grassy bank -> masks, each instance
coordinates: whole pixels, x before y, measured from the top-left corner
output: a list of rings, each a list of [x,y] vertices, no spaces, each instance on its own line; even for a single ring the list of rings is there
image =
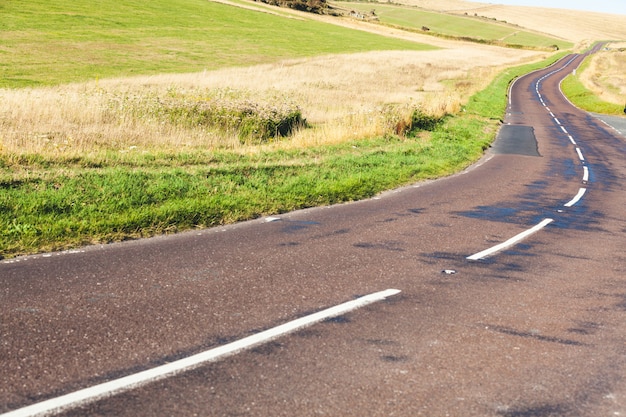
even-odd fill
[[[571,74],[563,80],[561,87],[563,92],[573,104],[582,109],[589,112],[611,115],[624,115],[624,105],[620,105],[603,101],[598,95],[587,89],[575,75]]]
[[[465,138],[450,142],[445,136],[428,142],[417,138],[403,139],[390,137],[307,150],[266,152],[251,156],[215,153],[191,156],[189,161],[182,154],[174,161],[171,155],[139,157],[132,166],[112,166],[88,168],[67,163],[60,167],[32,167],[38,177],[19,181],[1,180],[3,192],[0,196],[1,225],[3,232],[0,242],[2,256],[46,250],[57,250],[95,242],[106,242],[177,231],[197,227],[213,226],[296,209],[370,197],[382,190],[404,183],[448,173],[479,155],[484,144]]]
[[[493,139],[506,104],[506,90],[510,79],[547,63],[510,69],[502,74],[484,91],[473,96],[461,114],[423,123],[419,117],[414,130],[405,136],[390,135],[323,146],[291,149],[278,146],[247,148],[238,151],[142,152],[111,153],[109,157],[92,161],[88,157],[48,158],[41,155],[1,156],[0,162],[0,257],[10,257],[21,254],[65,249],[98,242],[108,242],[223,224],[307,207],[337,203],[370,197],[381,191],[420,180],[450,174],[467,166],[479,158]]]
[[[578,107],[586,111],[610,115],[623,115],[626,102],[623,92],[626,91],[626,79],[622,69],[626,59],[626,52],[614,50],[615,51],[602,51],[587,57],[578,70],[565,78],[561,84],[561,88],[565,95]]]

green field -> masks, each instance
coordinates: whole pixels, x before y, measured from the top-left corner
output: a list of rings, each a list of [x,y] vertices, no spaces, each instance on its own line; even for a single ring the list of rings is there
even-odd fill
[[[471,98],[461,115],[450,115],[402,137],[392,135],[327,146],[287,150],[269,148],[254,152],[213,151],[200,149],[133,153],[112,152],[95,160],[90,155],[67,157],[39,154],[14,155],[0,149],[0,257],[71,248],[90,243],[114,241],[218,225],[301,208],[361,199],[397,186],[453,173],[477,160],[493,138],[504,110],[508,82],[515,76],[547,63],[541,63],[503,73],[488,90]],[[2,14],[2,76],[5,87],[63,83],[108,76],[170,72],[271,61],[287,57],[380,49],[423,49],[421,45],[317,23],[292,19],[201,1],[133,1],[120,6],[112,1],[90,2],[83,0],[50,2],[7,1],[0,6]]]
[[[431,46],[376,35],[310,20],[293,19],[202,0],[139,0],[120,2],[110,0],[90,1],[5,0],[0,5],[0,88],[56,84],[102,78],[132,75],[199,71],[234,66],[246,66],[277,61],[283,59],[326,54],[360,52],[374,50],[416,50],[435,49]]]
[[[556,44],[561,49],[570,49],[574,44],[566,41],[527,31],[522,28],[488,19],[468,16],[461,16],[425,11],[413,7],[367,2],[338,2],[337,5],[345,9],[357,10],[367,15],[373,10],[381,23],[421,31],[424,26],[430,30],[424,33],[454,38],[469,38],[477,41],[535,48],[549,48]]]

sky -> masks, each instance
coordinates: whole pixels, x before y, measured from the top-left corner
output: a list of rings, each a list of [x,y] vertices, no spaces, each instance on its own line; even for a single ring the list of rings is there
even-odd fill
[[[624,24],[626,25],[626,0],[488,0],[481,2],[488,3],[510,5],[535,6],[544,7],[583,10],[625,15],[625,20]]]

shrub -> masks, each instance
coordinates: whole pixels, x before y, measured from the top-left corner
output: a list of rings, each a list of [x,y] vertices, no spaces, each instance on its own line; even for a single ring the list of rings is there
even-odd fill
[[[439,117],[427,114],[419,109],[415,109],[411,116],[411,127],[410,132],[413,132],[417,130],[421,130],[432,131],[440,124],[444,117]]]
[[[175,101],[164,106],[164,114],[170,123],[188,128],[203,127],[208,127],[229,133],[233,132],[237,134],[242,143],[260,143],[267,142],[274,138],[288,136],[296,129],[305,125],[305,121],[299,108],[286,105],[281,107],[277,106],[269,106],[265,107],[252,102],[217,103],[208,101],[192,102],[181,102]]]
[[[113,99],[109,107],[120,119],[149,119],[153,122],[170,125],[177,128],[188,129],[203,129],[216,131],[226,135],[235,134],[242,144],[258,144],[268,142],[276,138],[290,136],[296,129],[306,126],[306,122],[299,107],[292,104],[286,103],[275,105],[262,105],[248,100],[229,98],[208,98],[186,97],[182,95],[171,94],[168,98],[162,99],[158,97],[126,97]]]
[[[276,6],[285,7],[297,10],[319,14],[324,14],[328,13],[329,7],[326,0],[260,0],[261,2]]]
[[[387,120],[387,124],[391,126],[396,134],[402,136],[413,137],[420,131],[433,131],[444,119],[446,115],[435,115],[429,114],[418,108],[410,108],[405,111],[398,109],[394,106],[388,106],[383,110]]]

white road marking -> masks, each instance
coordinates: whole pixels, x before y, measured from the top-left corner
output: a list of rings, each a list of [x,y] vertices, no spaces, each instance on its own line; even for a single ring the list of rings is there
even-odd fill
[[[611,129],[618,134],[623,136],[626,135],[626,133],[625,132],[620,130],[614,126],[611,125],[605,121],[601,119],[597,119],[599,120],[605,125],[609,128]]]
[[[490,248],[467,257],[466,259],[471,260],[480,260],[490,256],[498,252],[508,248],[516,244],[527,237],[537,232],[542,229],[550,223],[555,220],[548,218],[531,228],[511,238],[504,242],[494,246]]]
[[[388,290],[373,293],[292,321],[225,345],[147,370],[58,397],[54,398],[0,415],[0,417],[29,417],[57,412],[95,401],[163,379],[237,353],[243,350],[262,344],[279,337],[330,318],[336,317],[375,302],[381,301],[400,292],[396,289],[386,289]]]
[[[1,260],[0,263],[5,264],[10,264],[22,262],[42,258],[46,258],[62,256],[67,255],[85,253],[87,250],[79,249],[73,249],[71,250],[67,250],[58,252],[41,254],[29,255],[14,258],[5,260]]]
[[[577,194],[574,198],[564,205],[566,207],[571,207],[574,205],[582,198],[586,191],[586,188],[580,188]]]
[[[542,229],[555,220],[547,218],[535,226],[500,244],[475,254],[467,257],[468,260],[478,260],[483,259],[512,246],[532,234]],[[563,66],[545,75],[538,80],[535,85],[535,89],[540,101],[550,115],[561,129],[568,137],[571,143],[576,146],[576,142],[559,120],[544,101],[540,91],[540,82],[566,67],[577,58],[573,57]],[[564,205],[567,207],[571,207],[579,201],[586,192],[586,188],[580,188],[578,194],[569,202]],[[589,177],[589,169],[584,165],[583,181],[588,181]],[[581,150],[577,146],[576,150],[581,161],[585,161]],[[509,105],[511,102],[511,94],[509,94]],[[511,84],[509,93],[513,89]],[[559,214],[564,210],[558,210]]]
[[[580,149],[580,147],[579,149],[577,146],[576,151],[579,157],[580,161],[585,161],[585,159]]]

